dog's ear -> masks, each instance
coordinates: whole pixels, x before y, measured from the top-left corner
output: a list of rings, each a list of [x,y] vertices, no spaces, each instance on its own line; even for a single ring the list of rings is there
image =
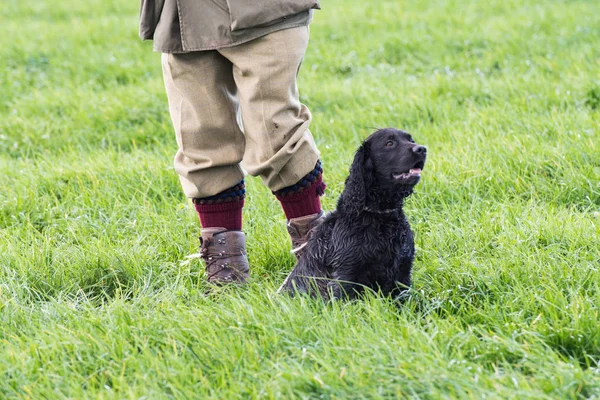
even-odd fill
[[[338,207],[348,213],[357,214],[363,210],[366,204],[367,192],[370,187],[373,180],[373,164],[370,155],[370,149],[368,143],[364,142],[359,148],[356,153],[350,169],[350,173],[345,183],[345,187],[338,203]]]

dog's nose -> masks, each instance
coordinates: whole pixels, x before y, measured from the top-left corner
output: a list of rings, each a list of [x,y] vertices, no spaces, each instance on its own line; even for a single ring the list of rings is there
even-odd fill
[[[421,155],[425,155],[427,152],[427,150],[425,146],[417,145],[412,148],[412,150],[413,152]]]

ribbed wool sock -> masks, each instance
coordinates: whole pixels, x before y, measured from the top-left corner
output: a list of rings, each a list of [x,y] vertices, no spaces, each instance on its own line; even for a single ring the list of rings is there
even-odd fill
[[[242,231],[242,210],[244,205],[245,193],[245,185],[243,180],[235,186],[213,196],[202,198],[194,198],[193,202],[200,218],[201,224],[203,228],[222,227],[228,230]]]
[[[320,196],[324,194],[326,186],[322,178],[323,169],[319,160],[313,170],[303,177],[300,181],[293,185],[274,192],[275,196],[280,202],[287,219],[296,218],[319,213],[321,210]]]

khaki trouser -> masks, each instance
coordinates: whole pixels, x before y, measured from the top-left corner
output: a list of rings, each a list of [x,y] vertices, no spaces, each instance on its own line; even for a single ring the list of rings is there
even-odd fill
[[[308,43],[308,26],[278,31],[234,47],[208,51],[162,55],[163,71],[170,111],[179,147],[174,164],[187,197],[194,198],[211,196],[233,186],[243,179],[245,171],[254,176],[261,176],[268,188],[274,191],[296,183],[313,169],[320,156],[308,127],[311,120],[310,112],[299,100],[296,78]]]

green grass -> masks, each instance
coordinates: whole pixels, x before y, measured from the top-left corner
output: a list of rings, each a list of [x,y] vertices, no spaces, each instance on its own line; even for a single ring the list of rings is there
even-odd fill
[[[422,182],[406,206],[418,247],[412,292],[401,307],[374,294],[350,303],[275,296],[274,292],[293,265],[280,206],[258,179],[249,178],[245,224],[254,281],[246,287],[207,294],[201,264],[185,257],[196,252],[199,227],[194,211],[182,194],[172,163],[176,144],[169,119],[158,54],[137,38],[137,2],[110,0],[100,2],[9,0],[0,3],[0,352],[0,398],[338,398],[600,398],[600,6],[596,0],[534,1],[387,0],[383,1],[329,0],[316,15],[300,79],[302,99],[315,115],[311,129],[321,149],[329,188],[323,200],[326,209],[334,208],[356,146],[376,127],[395,126],[408,130],[429,149],[430,158]]]

